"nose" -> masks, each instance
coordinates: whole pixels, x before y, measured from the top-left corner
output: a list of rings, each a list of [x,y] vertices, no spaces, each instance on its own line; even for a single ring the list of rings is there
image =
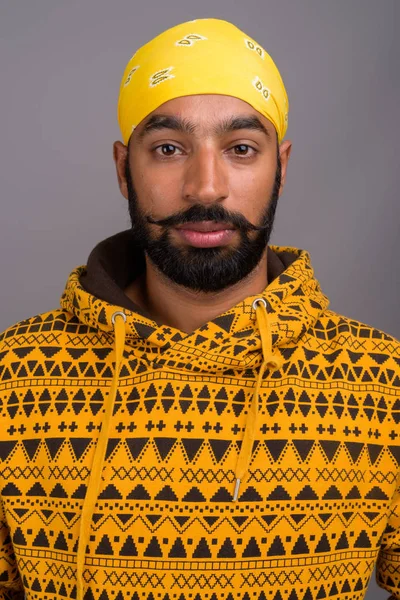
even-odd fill
[[[222,201],[229,196],[227,170],[222,158],[217,151],[209,148],[202,148],[194,153],[188,163],[182,191],[184,199],[188,202],[194,203],[211,204]]]

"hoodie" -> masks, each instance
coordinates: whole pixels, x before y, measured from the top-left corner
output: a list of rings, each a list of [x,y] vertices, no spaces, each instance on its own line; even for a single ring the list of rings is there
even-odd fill
[[[124,295],[124,288],[144,270],[143,254],[133,244],[128,231],[107,239],[93,250],[87,265],[71,272],[59,309],[21,322],[1,334],[0,344],[0,599],[23,598],[42,600],[65,598],[92,600],[311,600],[323,599],[362,600],[376,562],[378,584],[400,599],[400,519],[399,496],[400,432],[400,343],[387,334],[331,311],[313,271],[309,255],[305,250],[274,246],[268,248],[268,284],[263,293],[246,299],[189,334],[155,322]]]

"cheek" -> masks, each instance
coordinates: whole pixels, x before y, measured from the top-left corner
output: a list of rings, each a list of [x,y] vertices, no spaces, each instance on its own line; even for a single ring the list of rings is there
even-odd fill
[[[159,217],[168,216],[175,210],[182,207],[177,207],[181,182],[178,178],[171,178],[171,172],[169,177],[161,177],[150,169],[143,170],[138,167],[134,173],[134,183],[139,205],[144,212]]]
[[[271,197],[274,185],[276,171],[269,166],[264,164],[262,167],[255,169],[252,173],[248,172],[243,172],[232,179],[231,184],[232,201],[235,203],[235,207],[229,207],[240,212],[253,222],[257,221],[269,202]]]

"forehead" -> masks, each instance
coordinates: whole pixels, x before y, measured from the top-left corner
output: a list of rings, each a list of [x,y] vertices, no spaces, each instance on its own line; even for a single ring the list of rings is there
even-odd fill
[[[256,116],[262,123],[271,135],[275,136],[275,126],[263,115],[246,102],[238,98],[224,95],[212,94],[201,94],[175,98],[164,103],[158,107],[143,119],[137,127],[135,131],[140,132],[152,117],[158,114],[176,116],[191,122],[195,126],[197,130],[205,130],[214,125],[237,116]]]

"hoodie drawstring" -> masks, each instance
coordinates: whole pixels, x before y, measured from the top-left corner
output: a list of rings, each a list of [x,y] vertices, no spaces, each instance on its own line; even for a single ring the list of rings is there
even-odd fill
[[[125,343],[125,328],[126,316],[123,312],[117,311],[112,316],[112,322],[114,327],[115,341],[115,370],[110,390],[107,401],[105,405],[105,411],[101,428],[94,454],[92,467],[86,495],[83,506],[79,534],[77,554],[77,600],[83,600],[83,572],[87,545],[90,533],[90,528],[93,514],[98,497],[101,483],[102,472],[104,464],[114,406],[117,394],[119,378]]]
[[[86,551],[93,514],[100,490],[102,473],[103,469],[114,407],[118,389],[119,378],[125,344],[125,329],[126,315],[119,311],[113,314],[112,319],[115,337],[115,370],[108,397],[101,429],[95,449],[90,477],[81,515],[77,554],[77,600],[83,600],[83,573]],[[282,359],[272,353],[272,337],[269,324],[266,301],[262,298],[257,298],[253,303],[261,338],[263,361],[259,371],[253,396],[246,424],[244,436],[237,463],[235,473],[236,480],[233,500],[237,501],[241,481],[248,471],[257,430],[259,395],[263,377],[266,368],[279,369],[282,365]]]
[[[237,501],[239,493],[240,483],[248,471],[257,430],[258,420],[259,394],[264,373],[266,368],[275,369],[281,368],[283,362],[281,357],[273,354],[272,349],[272,336],[270,328],[267,310],[267,302],[262,298],[258,298],[253,302],[252,306],[256,313],[256,317],[261,339],[262,349],[263,361],[258,374],[254,392],[247,420],[243,439],[236,467],[235,474],[236,479],[234,492],[233,501]]]

